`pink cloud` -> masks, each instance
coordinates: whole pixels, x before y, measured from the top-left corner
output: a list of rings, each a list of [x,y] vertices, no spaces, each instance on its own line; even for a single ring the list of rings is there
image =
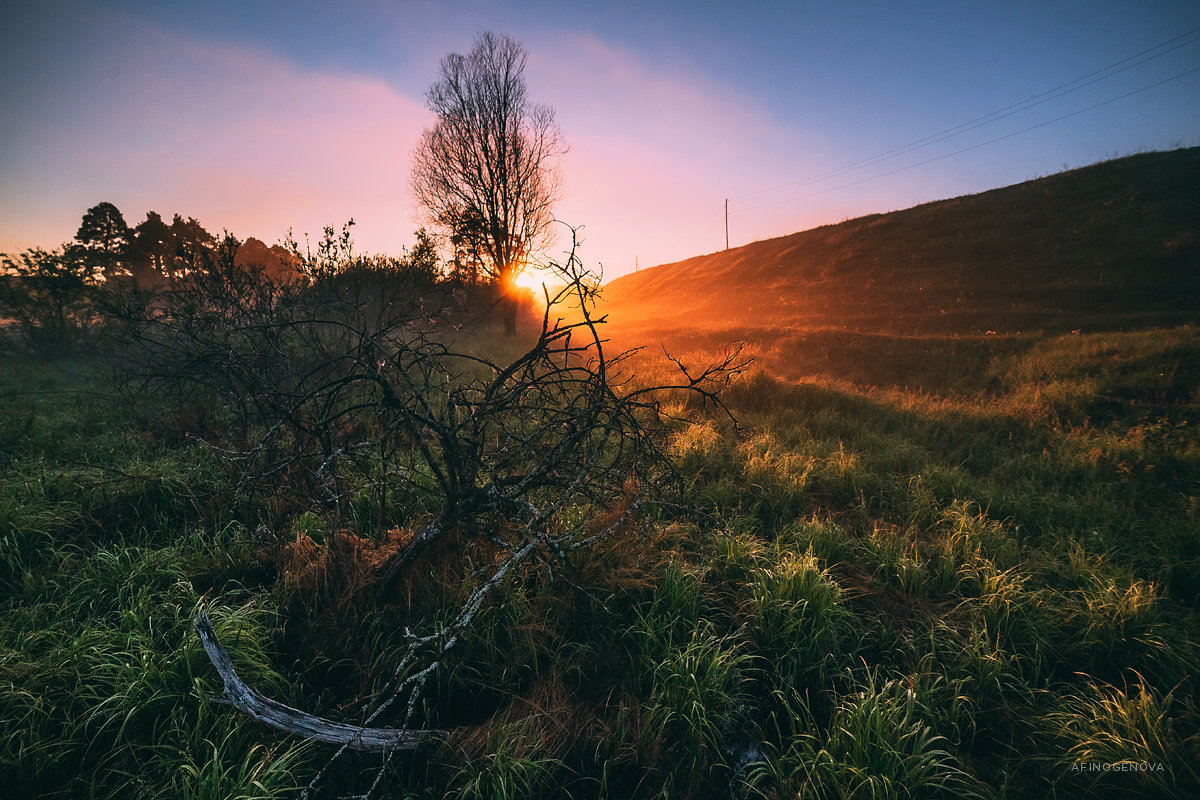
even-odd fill
[[[586,226],[585,260],[602,260],[610,277],[633,269],[635,261],[644,267],[724,247],[723,199],[777,182],[777,172],[763,168],[764,155],[786,161],[790,169],[803,169],[806,159],[827,149],[814,136],[779,125],[763,106],[684,67],[668,72],[633,53],[615,48],[589,35],[563,34],[531,42],[530,93],[554,107],[572,150],[564,160],[565,197],[558,211],[561,219]],[[739,241],[746,242],[748,232],[743,228]]]
[[[318,235],[322,226],[356,218],[356,239],[361,249],[395,251],[410,241],[413,226],[407,188],[407,162],[427,115],[420,102],[371,77],[304,70],[268,54],[234,46],[196,42],[134,22],[116,27],[103,68],[78,78],[90,84],[72,98],[88,131],[52,129],[26,147],[12,180],[27,183],[41,202],[25,203],[10,186],[0,204],[6,218],[0,231],[0,249],[54,243],[71,237],[85,209],[104,199],[116,203],[133,225],[149,210],[195,216],[209,229],[229,228],[239,235],[275,241],[289,228]]]
[[[0,251],[70,239],[85,209],[103,200],[114,202],[134,225],[148,210],[195,217],[206,227],[275,242],[291,227],[298,237],[353,218],[359,250],[395,252],[408,243],[417,224],[407,184],[411,152],[430,117],[418,94],[437,74],[436,60],[429,64],[420,87],[404,91],[374,76],[305,68],[261,50],[185,38],[126,16],[107,19],[103,49],[84,60],[88,70],[47,88],[36,135],[25,138],[0,190]],[[530,96],[555,108],[570,150],[563,160],[564,197],[557,210],[558,218],[583,227],[585,262],[604,265],[607,276],[715,250],[724,246],[723,200],[779,184],[779,175],[820,171],[828,146],[809,133],[781,125],[762,104],[676,60],[665,65],[579,32],[545,32],[528,37]],[[800,230],[807,220],[791,205],[738,217],[736,204],[730,226],[733,244]],[[50,121],[55,103],[66,109],[58,123]],[[824,202],[813,221],[828,221]]]

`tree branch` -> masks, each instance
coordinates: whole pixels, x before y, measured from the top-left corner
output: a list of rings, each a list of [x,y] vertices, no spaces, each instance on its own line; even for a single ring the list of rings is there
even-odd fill
[[[262,723],[308,740],[314,740],[362,751],[375,752],[388,752],[398,750],[414,750],[441,740],[446,736],[444,731],[360,727],[336,722],[301,711],[266,697],[250,687],[237,675],[229,655],[218,640],[208,615],[201,613],[193,624],[210,659],[223,680],[225,700],[239,710]]]

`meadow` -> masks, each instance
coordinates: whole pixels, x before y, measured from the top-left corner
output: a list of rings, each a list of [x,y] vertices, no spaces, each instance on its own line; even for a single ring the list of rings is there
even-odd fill
[[[962,338],[952,344],[962,357],[934,360],[905,387],[894,380],[895,352],[947,345],[911,337],[890,338],[876,381],[860,363],[854,375],[791,374],[754,367],[726,395],[739,423],[681,400],[670,446],[686,484],[678,506],[659,508],[575,559],[567,577],[533,574],[501,588],[426,692],[424,718],[454,735],[436,749],[389,760],[377,797],[1023,797],[1187,796],[1200,789],[1197,699],[1200,579],[1200,440],[1193,422],[1200,398],[1200,330],[1184,327],[1119,332]],[[197,612],[207,610],[245,680],[276,700],[348,720],[381,688],[403,643],[399,605],[374,600],[371,573],[395,532],[229,501],[221,457],[198,440],[221,421],[197,405],[117,392],[99,355],[44,362],[9,354],[1,371],[3,485],[0,640],[0,793],[7,797],[285,797],[295,795],[328,760],[333,748],[294,740],[211,700],[222,688],[191,627]],[[348,753],[328,770],[315,796],[362,793],[374,782],[381,757]],[[409,585],[407,603],[433,614],[462,600],[464,573],[448,566]],[[666,367],[648,354],[638,368],[643,379]]]
[[[45,357],[0,349],[0,798],[1015,798],[1200,797],[1200,330],[1195,319],[1199,149],[1128,158],[1000,190],[831,226],[621,277],[604,288],[608,361],[598,365],[587,327],[540,344],[476,328],[461,287],[407,264],[322,264],[309,281],[281,284],[223,261],[138,302],[88,300]],[[291,737],[232,708],[193,624],[206,614],[243,681],[269,698],[333,721],[440,731],[422,747],[382,755]],[[755,360],[717,394],[639,389],[678,384],[677,364],[739,366],[731,341]],[[459,302],[439,321],[428,309]]]

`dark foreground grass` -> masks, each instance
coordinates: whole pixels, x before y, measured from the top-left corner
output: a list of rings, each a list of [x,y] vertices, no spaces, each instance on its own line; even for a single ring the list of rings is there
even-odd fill
[[[204,700],[204,691],[215,691],[209,664],[190,627],[201,606],[214,612],[243,669],[285,696],[297,697],[266,658],[281,618],[266,594],[256,587],[254,535],[222,512],[207,494],[217,474],[207,450],[161,439],[160,419],[148,400],[140,407],[114,402],[95,364],[70,362],[38,363],[9,358],[0,371],[0,456],[3,478],[0,521],[0,797],[268,797],[295,783],[306,747],[244,724]],[[202,586],[215,589],[206,600]]]
[[[437,752],[391,760],[377,797],[1184,797],[1199,793],[1200,433],[1200,333],[1173,329],[952,345],[975,356],[930,367],[922,385],[905,388],[885,368],[835,380],[753,374],[729,397],[747,431],[740,435],[696,408],[673,442],[695,513],[664,513],[578,557],[567,572],[506,585],[428,690],[421,720],[455,733]],[[331,750],[290,740],[206,698],[221,689],[190,627],[197,610],[207,609],[245,678],[268,695],[351,722],[385,683],[403,643],[403,627],[452,609],[469,583],[470,571],[442,552],[389,603],[373,600],[372,568],[405,531],[378,536],[324,516],[229,502],[219,460],[187,434],[206,423],[191,410],[112,401],[98,363],[8,361],[0,368],[0,541],[0,797],[292,797],[327,763]],[[366,792],[380,760],[341,758],[316,787],[319,797]]]

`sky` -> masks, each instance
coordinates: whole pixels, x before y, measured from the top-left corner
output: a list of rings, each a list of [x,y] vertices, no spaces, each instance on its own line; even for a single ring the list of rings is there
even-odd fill
[[[988,2],[970,0],[805,2],[625,2],[579,4],[534,0],[392,0],[192,2],[9,0],[0,14],[0,253],[71,240],[87,207],[112,201],[134,226],[150,211],[196,217],[206,228],[275,243],[292,229],[299,240],[353,218],[357,251],[397,253],[410,245],[421,218],[407,186],[410,157],[422,131],[434,121],[423,100],[446,53],[467,53],[480,31],[513,35],[529,52],[526,76],[530,98],[553,108],[569,151],[560,161],[563,193],[555,216],[579,230],[581,259],[607,277],[722,249],[734,246],[869,214],[994,188],[1128,153],[1200,144],[1200,4],[1188,0]],[[563,235],[548,256],[560,255],[570,238]]]

